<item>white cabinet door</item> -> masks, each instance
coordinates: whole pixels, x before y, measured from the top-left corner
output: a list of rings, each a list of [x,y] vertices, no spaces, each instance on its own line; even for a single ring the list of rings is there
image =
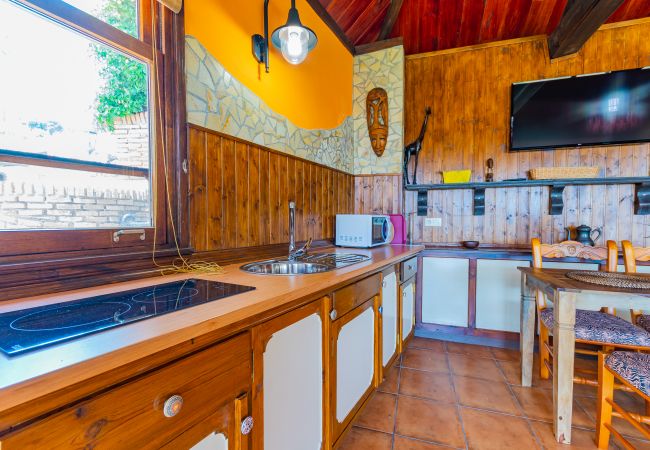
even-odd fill
[[[422,288],[422,322],[427,323],[468,327],[468,321],[469,259],[453,258],[440,258],[424,257],[423,261]]]
[[[520,320],[521,272],[516,268],[530,266],[529,261],[497,260],[477,260],[476,308],[476,328],[504,331],[519,332]]]
[[[263,358],[264,449],[269,450],[320,450],[323,439],[323,362],[322,322],[319,314],[315,313],[274,333],[267,345]]]
[[[212,433],[202,440],[193,446],[190,450],[228,450],[228,441],[225,435],[220,433]]]
[[[402,299],[401,303],[402,309],[402,341],[405,341],[409,336],[413,330],[415,323],[415,284],[413,279],[402,285]]]
[[[383,355],[382,360],[382,365],[386,366],[397,350],[398,322],[398,316],[397,279],[396,274],[394,271],[384,276],[382,287],[382,351]]]
[[[338,334],[336,354],[336,420],[342,424],[349,414],[362,398],[373,382],[375,361],[375,313],[373,308],[369,307],[356,317],[343,325]]]

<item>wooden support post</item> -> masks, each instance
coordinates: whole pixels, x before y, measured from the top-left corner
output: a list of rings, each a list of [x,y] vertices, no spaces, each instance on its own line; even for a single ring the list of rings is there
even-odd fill
[[[553,342],[554,351],[553,366],[553,391],[554,433],[558,443],[571,444],[571,431],[573,396],[573,384],[575,349],[575,335],[576,293],[556,290],[554,294],[554,319]]]
[[[521,295],[520,330],[521,372],[521,382],[523,387],[530,387],[532,384],[533,361],[534,351],[535,317],[536,305],[536,291],[528,285],[526,273],[521,273]]]

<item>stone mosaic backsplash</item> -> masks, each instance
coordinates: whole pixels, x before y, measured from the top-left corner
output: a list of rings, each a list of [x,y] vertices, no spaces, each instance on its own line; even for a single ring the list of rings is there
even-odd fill
[[[354,144],[355,151],[354,160],[354,174],[376,174],[401,173],[404,143],[403,139],[404,63],[404,51],[402,45],[354,57],[353,90]],[[378,158],[372,149],[368,133],[366,117],[366,97],[372,88],[380,87],[386,90],[388,95],[389,115],[389,133],[385,153]]]
[[[349,117],[338,127],[333,129],[311,130],[297,127],[287,119],[272,110],[249,89],[229,74],[225,69],[202,45],[195,37],[187,35],[186,40],[186,54],[187,118],[188,122],[315,162],[350,173],[354,170],[353,118]]]

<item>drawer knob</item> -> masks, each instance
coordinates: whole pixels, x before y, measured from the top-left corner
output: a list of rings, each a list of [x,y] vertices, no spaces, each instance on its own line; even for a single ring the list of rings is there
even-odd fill
[[[386,281],[383,281],[382,283],[382,287],[385,288],[387,287],[387,285]]]
[[[335,309],[330,312],[330,316],[331,320],[335,320],[337,317],[337,312]]]
[[[180,411],[182,407],[183,403],[183,398],[179,395],[173,395],[165,401],[163,409],[164,416],[170,418],[176,416]]]
[[[242,420],[240,429],[242,435],[247,435],[252,431],[254,424],[254,420],[252,416],[247,416],[246,418]]]

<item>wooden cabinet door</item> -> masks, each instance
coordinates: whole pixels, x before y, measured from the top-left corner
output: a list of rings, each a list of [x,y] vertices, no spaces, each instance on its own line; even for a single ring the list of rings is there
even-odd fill
[[[401,285],[400,301],[401,317],[401,323],[400,338],[402,344],[410,338],[414,332],[415,322],[415,281],[413,278]]]
[[[336,441],[366,400],[378,383],[377,375],[379,370],[379,335],[378,316],[379,296],[375,296],[337,320],[332,323],[331,332],[330,362],[331,378],[331,411],[332,443]]]
[[[317,450],[330,448],[326,422],[327,412],[327,347],[329,328],[329,299],[324,298],[253,328],[253,342],[255,375],[253,401],[256,421],[255,448],[269,450]]]
[[[468,327],[469,275],[469,260],[460,258],[445,258],[423,257],[422,289],[422,322],[427,323]]]
[[[384,274],[382,284],[381,318],[382,328],[382,364],[385,369],[391,364],[398,351],[398,336],[399,332],[398,313],[398,289],[396,272],[393,270]]]
[[[216,431],[227,436],[230,450],[248,449],[249,434],[241,433],[241,424],[248,417],[252,367],[251,335],[245,332],[151,371],[24,427],[0,438],[0,448],[4,450],[32,448],[90,448],[96,449],[135,448],[189,448]]]
[[[174,450],[179,449],[202,450],[249,450],[253,448],[251,440],[253,435],[251,426],[255,424],[250,415],[250,396],[248,392],[238,397],[201,422],[185,432],[172,441],[166,444],[162,449]]]

